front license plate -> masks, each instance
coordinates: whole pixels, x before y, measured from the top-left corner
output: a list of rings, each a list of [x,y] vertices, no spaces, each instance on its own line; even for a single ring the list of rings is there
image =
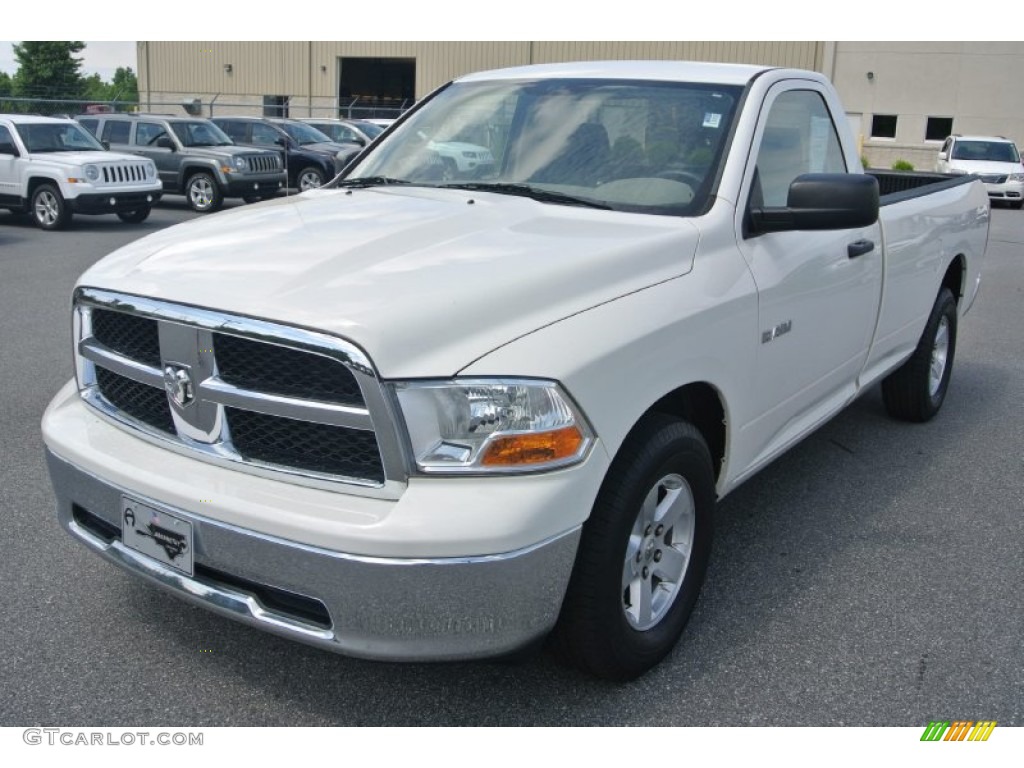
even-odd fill
[[[121,505],[122,523],[122,541],[125,546],[189,576],[193,576],[193,538],[192,523],[128,497],[123,496]]]

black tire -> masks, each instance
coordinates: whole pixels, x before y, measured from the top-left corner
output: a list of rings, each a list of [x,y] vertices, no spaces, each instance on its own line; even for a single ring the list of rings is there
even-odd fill
[[[248,196],[243,196],[243,201],[247,204],[254,204],[259,202],[265,199],[259,196],[250,195]]]
[[[37,226],[44,230],[50,231],[62,229],[70,222],[72,214],[57,186],[49,183],[44,183],[37,186],[33,191],[30,203],[30,210],[33,219]]]
[[[949,288],[943,287],[940,291],[914,353],[903,365],[888,376],[882,383],[883,398],[887,411],[893,418],[914,422],[925,422],[935,416],[941,407],[947,392],[955,355],[957,323],[957,304]],[[933,366],[939,369],[933,375]],[[944,346],[945,356],[940,355]]]
[[[191,175],[186,182],[184,193],[190,207],[198,213],[209,213],[217,211],[222,207],[224,199],[216,180],[209,172],[198,172]]]
[[[672,650],[689,619],[703,583],[711,548],[716,495],[712,459],[705,440],[692,424],[661,414],[650,414],[641,421],[623,444],[603,483],[590,518],[585,523],[576,560],[560,616],[552,637],[552,648],[563,661],[602,678],[622,681],[636,678],[654,666]],[[655,571],[674,561],[660,550],[682,545],[688,531],[692,544],[688,559],[681,560],[681,577],[675,582],[661,580]],[[657,526],[657,515],[650,526],[643,514],[647,498],[657,501],[646,509],[675,509],[674,498],[679,502],[679,518],[666,531]],[[651,623],[643,627],[644,609],[633,602],[649,580],[651,594],[662,600],[661,607],[646,617]]]
[[[146,220],[149,216],[151,212],[151,206],[147,205],[130,211],[122,211],[117,213],[118,218],[127,223],[140,223]]]
[[[296,187],[301,192],[307,191],[322,186],[327,179],[323,171],[316,167],[312,166],[306,166],[296,173]]]

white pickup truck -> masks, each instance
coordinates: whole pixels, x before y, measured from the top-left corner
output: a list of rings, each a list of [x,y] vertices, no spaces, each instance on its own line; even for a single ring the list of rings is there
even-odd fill
[[[42,423],[61,524],[74,538],[109,561],[185,599],[278,634],[356,656],[400,660],[475,658],[515,652],[549,636],[562,658],[602,677],[628,680],[653,666],[674,646],[697,599],[710,554],[714,503],[879,381],[892,416],[922,422],[937,414],[948,388],[959,323],[977,295],[991,212],[983,184],[968,177],[864,174],[833,87],[818,73],[765,67],[662,62],[613,62],[534,66],[463,76],[425,99],[329,188],[221,214],[138,239],[93,266],[79,279],[72,306],[76,375],[50,404]],[[488,147],[496,162],[486,174],[453,179],[430,146],[457,138]]]
[[[26,115],[0,115],[0,206],[17,213],[30,213],[39,227],[45,230],[61,229],[69,223],[74,213],[93,215],[114,213],[125,222],[138,223],[145,220],[163,192],[154,162],[139,157],[111,152],[73,120]]]

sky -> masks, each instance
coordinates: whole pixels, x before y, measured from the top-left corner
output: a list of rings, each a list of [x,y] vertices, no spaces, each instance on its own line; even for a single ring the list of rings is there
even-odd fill
[[[81,70],[84,75],[99,74],[104,81],[110,81],[117,67],[127,66],[138,72],[136,57],[136,45],[134,41],[126,42],[86,41],[86,47],[78,56],[83,59]],[[12,76],[19,69],[13,50],[14,41],[0,41],[0,71]]]

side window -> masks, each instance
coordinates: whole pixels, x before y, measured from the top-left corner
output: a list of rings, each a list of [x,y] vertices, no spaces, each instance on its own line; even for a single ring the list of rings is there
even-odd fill
[[[215,124],[235,142],[243,143],[246,142],[246,124],[243,122],[228,120],[219,121]]]
[[[77,121],[89,132],[92,136],[97,136],[98,119],[92,118],[84,118]]]
[[[101,139],[112,144],[128,144],[129,138],[131,123],[127,121],[119,120],[107,120],[104,126]]]
[[[782,94],[774,101],[767,118],[757,157],[755,183],[751,199],[767,207],[784,207],[787,203],[789,186],[796,177],[808,173],[845,173],[847,169],[834,124],[822,96],[814,91],[790,91]],[[760,202],[757,196],[760,186]]]
[[[0,145],[8,145],[13,148],[16,146],[14,142],[13,137],[8,128],[4,126],[0,126]]]
[[[278,131],[262,123],[252,123],[252,143],[263,145],[274,145],[279,137]]]
[[[167,135],[163,126],[157,123],[143,122],[137,122],[136,127],[135,139],[134,144],[142,146],[154,146],[157,139],[163,136]]]

